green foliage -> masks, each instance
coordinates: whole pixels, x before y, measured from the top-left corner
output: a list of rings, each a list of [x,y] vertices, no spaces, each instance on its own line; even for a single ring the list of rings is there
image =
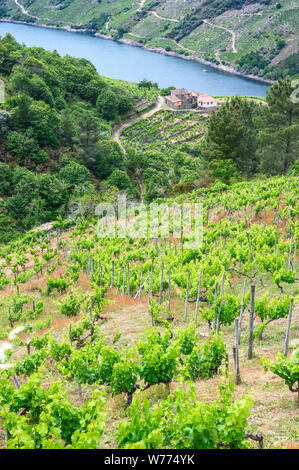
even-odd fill
[[[281,318],[285,318],[288,316],[290,304],[290,297],[285,295],[279,298],[273,298],[269,300],[265,294],[255,302],[255,313],[262,321],[269,320],[275,320]]]
[[[73,189],[78,185],[82,185],[91,180],[91,175],[86,167],[75,162],[71,162],[62,168],[59,173],[59,178],[67,184],[68,188]]]
[[[65,278],[63,277],[59,277],[53,278],[47,277],[47,287],[45,293],[46,295],[50,295],[54,290],[58,290],[61,293],[63,293],[71,283]]]
[[[73,295],[69,295],[71,296],[64,298],[60,305],[60,310],[62,315],[69,316],[77,316],[80,310],[82,299],[81,297],[77,297]]]
[[[255,157],[256,145],[256,134],[257,130],[254,118],[257,114],[258,104],[239,97],[233,97],[228,100],[221,106],[217,112],[213,114],[209,122],[208,132],[206,137],[204,154],[211,163],[213,172],[216,177],[221,179],[226,183],[239,172],[248,175],[253,174],[257,169],[257,161]]]
[[[17,375],[23,375],[28,377],[29,376],[35,372],[37,372],[41,365],[45,362],[46,357],[46,351],[44,350],[40,350],[33,354],[27,356],[24,360],[24,361],[18,363],[15,370]]]
[[[202,311],[202,317],[210,322],[217,319],[219,315],[219,324],[229,325],[233,323],[235,319],[239,314],[240,310],[240,303],[238,299],[231,295],[225,294],[218,298],[212,310],[207,309]],[[220,316],[219,314],[220,310]]]
[[[120,353],[118,352],[113,348],[108,347],[104,346],[101,350],[100,354],[99,363],[99,376],[102,383],[110,383],[114,368],[114,367],[120,360]]]
[[[118,362],[114,365],[112,374],[111,379],[111,387],[112,391],[116,394],[124,392],[129,393],[133,392],[135,388],[138,376],[139,366],[135,363],[134,359],[126,359]]]
[[[96,104],[99,115],[104,119],[108,120],[112,120],[116,118],[118,114],[119,102],[117,95],[111,90],[103,90],[99,95]]]
[[[6,373],[1,376],[0,397],[0,403],[1,407],[0,416],[3,426],[9,431],[9,438],[7,444],[8,449],[50,449],[95,448],[99,446],[100,439],[104,431],[105,415],[103,411],[105,402],[102,396],[95,392],[93,398],[79,408],[72,405],[66,398],[66,393],[59,382],[52,384],[47,391],[41,385],[41,373],[32,375],[18,390],[14,390]]]
[[[137,343],[138,351],[141,355],[140,372],[140,376],[142,380],[149,385],[152,385],[158,383],[169,383],[177,372],[178,362],[178,347],[169,343],[170,338],[170,334],[167,330],[162,338],[156,330],[152,329],[147,332],[145,336],[145,341],[140,341]]]
[[[76,59],[69,56],[61,57],[55,52],[48,52],[41,48],[27,48],[16,43],[12,36],[6,35],[0,42],[1,58],[0,73],[5,75],[9,92],[5,105],[5,109],[0,111],[0,137],[1,151],[4,162],[13,161],[11,166],[1,163],[0,196],[6,197],[1,206],[1,216],[9,223],[1,224],[0,237],[7,239],[15,228],[13,223],[21,230],[25,230],[65,215],[70,197],[77,187],[84,187],[85,193],[94,187],[93,175],[101,179],[107,178],[115,169],[121,169],[123,156],[117,144],[110,139],[111,127],[107,120],[117,119],[119,115],[132,110],[137,86],[117,81],[109,81],[100,77],[91,63],[84,59]],[[17,165],[28,168],[29,172],[18,181],[13,177],[18,170]],[[120,186],[130,186],[128,178],[125,173],[118,177]],[[101,118],[97,117],[97,109]]]
[[[197,380],[199,376],[203,379],[209,378],[216,374],[226,356],[226,347],[222,335],[216,333],[212,338],[207,340],[203,345],[196,345],[190,354],[186,358],[186,362],[183,370],[184,376],[193,380]]]
[[[191,325],[184,330],[179,330],[176,334],[176,341],[179,345],[180,351],[183,355],[190,355],[192,352],[196,344],[200,339],[200,335],[196,333],[196,329],[195,325]]]
[[[248,442],[244,439],[247,422],[252,404],[250,398],[245,396],[233,402],[233,393],[234,387],[232,382],[226,384],[222,382],[219,387],[219,396],[212,402],[207,402],[203,400],[198,400],[194,386],[190,385],[178,389],[165,400],[152,408],[145,397],[142,404],[139,396],[135,397],[129,411],[130,422],[120,422],[118,436],[118,447],[133,449],[139,448],[146,449],[170,448],[179,449],[214,449],[223,446],[230,448],[248,448]]]
[[[13,170],[10,167],[10,166],[4,163],[0,163],[0,194],[1,196],[10,194],[12,183]]]
[[[264,358],[260,361],[262,365],[266,371],[270,369],[273,373],[283,379],[285,383],[289,388],[293,392],[299,392],[299,349],[297,348],[290,357],[286,357],[281,353],[277,356],[275,361],[268,359]],[[297,389],[293,389],[296,382],[298,386]]]
[[[266,98],[268,106],[263,106],[260,110],[260,116],[256,116],[260,127],[260,131],[258,135],[259,146],[258,151],[258,155],[260,159],[260,169],[271,174],[286,173],[293,165],[298,158],[299,126],[299,103],[292,99],[294,90],[291,76],[284,79],[280,79],[269,88]]]
[[[111,174],[108,179],[107,181],[108,185],[114,186],[118,188],[120,190],[125,190],[131,187],[131,182],[126,172],[123,171],[118,169],[115,169]]]

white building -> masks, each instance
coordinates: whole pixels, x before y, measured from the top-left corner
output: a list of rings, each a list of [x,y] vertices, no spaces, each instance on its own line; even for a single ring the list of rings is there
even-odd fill
[[[210,95],[204,94],[199,94],[198,92],[197,97],[197,108],[207,112],[210,112],[217,109],[218,107],[218,103],[216,99]]]

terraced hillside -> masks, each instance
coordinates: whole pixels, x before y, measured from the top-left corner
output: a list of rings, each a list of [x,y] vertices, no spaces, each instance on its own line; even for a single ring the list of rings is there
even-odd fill
[[[245,0],[191,0],[179,2],[175,0],[104,0],[100,1],[74,0],[59,1],[55,0],[1,0],[0,17],[35,23],[40,23],[78,29],[87,29],[119,39],[137,42],[148,46],[161,47],[168,51],[174,51],[178,53],[211,61],[228,70],[232,67],[244,73],[275,79],[279,76],[298,73],[299,7],[299,0]]]
[[[181,145],[187,142],[197,142],[204,134],[207,124],[207,118],[195,112],[184,113],[180,112],[176,113],[172,111],[163,110],[148,118],[140,121],[124,130],[121,135],[121,142],[125,148],[135,147],[135,148],[143,151],[152,150],[158,150],[162,151],[166,154],[171,154],[174,150],[178,150]]]
[[[264,448],[296,448],[298,444],[296,387],[298,376],[298,256],[298,178],[291,174],[282,177],[262,178],[225,187],[218,184],[197,190],[180,200],[203,203],[203,242],[199,249],[189,249],[186,243],[191,235],[187,230],[181,240],[172,233],[155,240],[140,238],[103,238],[97,230],[97,219],[83,220],[68,231],[62,221],[56,223],[51,233],[48,226],[27,233],[23,240],[0,246],[0,448],[22,449],[55,448],[161,448],[174,449],[257,448],[258,443],[245,438],[246,434],[262,435]],[[291,305],[293,307],[286,352],[286,333]],[[236,349],[239,357],[239,374],[236,365]],[[167,203],[179,202],[177,197]]]

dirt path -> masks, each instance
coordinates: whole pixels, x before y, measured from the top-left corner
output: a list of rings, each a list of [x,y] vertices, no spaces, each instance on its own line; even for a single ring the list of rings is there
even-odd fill
[[[139,8],[138,7],[137,12],[141,11],[143,7],[146,0],[141,0],[141,2]]]
[[[196,51],[193,50],[184,46],[180,43],[175,40],[171,39],[170,40],[172,41],[178,46],[187,51],[192,53],[193,55]]]
[[[23,14],[35,19],[38,19],[39,21],[40,18],[36,16],[34,16],[28,13],[28,12],[24,7],[22,4],[20,4],[18,0],[15,0],[15,4],[19,7],[22,13]]]
[[[114,129],[112,134],[112,138],[119,144],[123,151],[125,150],[120,140],[120,136],[122,131],[127,128],[143,119],[147,118],[158,112],[162,107],[164,103],[164,98],[160,97],[159,95],[158,101],[154,108],[149,111],[148,111],[141,115],[137,118],[130,120]]]
[[[167,21],[175,22],[179,22],[179,20],[175,19],[173,19],[162,17],[159,15],[154,11],[150,12],[156,17],[159,19]]]
[[[226,28],[222,26],[218,26],[211,23],[206,20],[204,20],[202,21],[212,27],[225,30],[226,31],[232,35],[232,44],[231,42],[232,51],[233,53],[237,53],[236,44],[236,35],[233,31]]]

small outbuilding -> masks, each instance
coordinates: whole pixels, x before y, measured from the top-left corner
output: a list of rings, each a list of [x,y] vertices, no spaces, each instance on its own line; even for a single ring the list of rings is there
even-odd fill
[[[204,112],[210,112],[215,110],[218,108],[218,104],[217,100],[210,95],[198,92],[190,92],[185,89],[176,89],[171,91],[171,95],[165,97],[165,102],[170,108],[175,109],[198,109]]]

